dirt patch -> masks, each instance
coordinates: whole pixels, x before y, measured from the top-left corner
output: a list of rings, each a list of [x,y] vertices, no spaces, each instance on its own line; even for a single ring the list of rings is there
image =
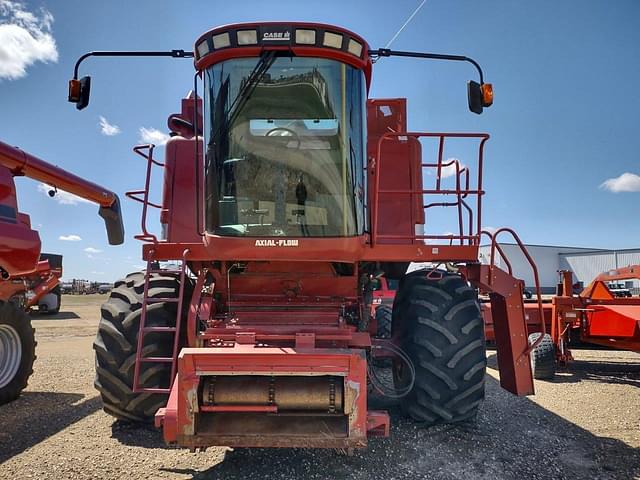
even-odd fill
[[[640,479],[640,355],[624,352],[581,350],[575,352],[578,361],[553,382],[536,382],[537,395],[529,398],[517,398],[498,387],[496,370],[489,369],[486,401],[475,425],[423,429],[402,417],[395,407],[391,409],[393,423],[389,439],[370,439],[369,447],[350,457],[331,451],[292,449],[242,449],[212,448],[197,454],[165,446],[158,431],[151,427],[136,428],[116,421],[101,411],[101,404],[93,385],[93,353],[91,345],[97,324],[101,297],[73,299],[77,304],[62,309],[77,314],[78,318],[52,318],[33,316],[39,343],[35,372],[28,388],[19,400],[0,408],[0,478],[80,479],[97,478],[257,479],[274,478],[336,479],[406,478],[463,479],[583,479]]]

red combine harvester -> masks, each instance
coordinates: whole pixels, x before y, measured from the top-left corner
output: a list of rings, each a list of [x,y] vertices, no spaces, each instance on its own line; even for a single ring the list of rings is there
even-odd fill
[[[481,226],[483,148],[488,134],[407,132],[406,99],[367,99],[374,59],[395,56],[470,62],[478,71],[481,81],[468,83],[469,107],[478,114],[492,103],[491,85],[484,83],[480,66],[468,57],[371,49],[361,37],[340,27],[311,23],[253,23],[217,27],[198,38],[193,52],[91,52],[78,59],[68,95],[80,110],[89,104],[90,77],[77,78],[81,61],[92,56],[161,56],[195,59],[197,74],[204,82],[204,99],[195,91],[182,101],[182,110],[167,119],[172,136],[166,145],[164,162],[154,159],[152,144],[134,148],[147,164],[145,188],[127,194],[142,204],[142,251],[148,267],[117,282],[104,306],[96,342],[96,382],[106,411],[120,420],[157,422],[167,442],[194,449],[211,446],[365,448],[368,437],[389,435],[389,414],[367,408],[371,391],[402,399],[404,413],[425,425],[461,422],[474,418],[485,395],[485,341],[476,288],[492,295],[502,387],[520,396],[534,393],[522,300],[523,283],[496,267],[477,263]],[[379,277],[400,281],[392,315],[391,339],[377,338],[370,312]],[[454,212],[457,234],[430,233],[441,227],[431,217],[439,207]],[[149,190],[152,168],[164,169],[163,201],[152,202]],[[459,141],[471,145],[466,166],[445,156],[448,146]],[[377,358],[391,358],[394,385],[384,382],[373,361]],[[146,228],[147,209],[160,209],[161,239]],[[404,274],[410,261],[446,266]],[[174,261],[174,268],[161,268],[159,262]],[[433,146],[423,163],[423,145]]]
[[[540,379],[552,379],[555,375],[557,365],[566,366],[573,358],[570,348],[572,344],[578,343],[599,345],[622,350],[640,352],[640,298],[615,295],[608,286],[610,282],[622,280],[640,279],[640,264],[602,273],[577,295],[573,294],[574,286],[571,271],[560,271],[560,279],[556,295],[549,300],[542,301],[542,311],[538,302],[525,302],[525,308],[528,334],[530,344],[536,342],[532,362],[534,377]],[[491,304],[487,303],[482,305],[487,340],[495,339],[493,314]]]
[[[47,163],[19,149],[0,142],[0,405],[15,399],[26,386],[35,358],[35,348],[34,331],[25,309],[35,305],[45,304],[47,310],[51,304],[54,310],[60,306],[59,294],[56,290],[62,271],[62,257],[58,255],[40,254],[41,244],[38,232],[32,229],[29,216],[18,211],[14,176],[25,176],[55,186],[50,193],[55,194],[55,189],[59,188],[101,205],[98,213],[104,218],[110,243],[114,245],[121,244],[125,238],[118,197],[112,192]],[[55,296],[55,300],[47,296]]]

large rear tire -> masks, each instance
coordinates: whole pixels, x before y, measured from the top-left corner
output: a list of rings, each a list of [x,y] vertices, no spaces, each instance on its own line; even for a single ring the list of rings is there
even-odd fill
[[[132,422],[151,422],[156,411],[165,405],[167,400],[167,394],[133,393],[135,362],[144,288],[144,272],[137,272],[128,275],[124,280],[116,282],[106,302],[102,305],[100,322],[97,336],[94,344],[96,368],[95,386],[102,398],[104,411],[120,420]],[[171,363],[142,363],[140,371],[140,385],[145,387],[166,388],[170,385]],[[177,298],[179,294],[179,278],[174,274],[153,273],[150,278],[148,298]],[[177,302],[158,302],[148,305],[145,326],[175,326],[177,314]],[[173,334],[152,332],[144,336],[143,357],[171,357],[173,349]],[[184,288],[185,299],[189,298],[190,288]],[[183,304],[186,308],[189,304],[187,299]]]
[[[0,405],[16,400],[27,385],[28,379],[33,372],[33,364],[36,357],[35,352],[36,343],[30,318],[23,309],[19,308],[11,302],[0,302]]]
[[[485,386],[486,353],[483,322],[476,292],[460,275],[438,271],[433,272],[430,279],[427,271],[418,271],[407,275],[402,279],[394,302],[393,313],[394,337],[399,336],[402,349],[407,353],[414,365],[416,374],[414,387],[401,404],[403,411],[415,420],[427,426],[445,423],[458,423],[474,419],[484,398]],[[397,360],[394,366],[394,381],[398,390],[409,383],[409,369]]]

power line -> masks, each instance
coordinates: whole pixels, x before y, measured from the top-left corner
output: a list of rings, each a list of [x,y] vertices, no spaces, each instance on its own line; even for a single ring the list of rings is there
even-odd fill
[[[414,11],[400,28],[391,39],[385,46],[384,48],[389,48],[392,43],[399,35],[404,29],[411,21],[423,6],[426,2],[426,0],[422,0],[420,4]]]

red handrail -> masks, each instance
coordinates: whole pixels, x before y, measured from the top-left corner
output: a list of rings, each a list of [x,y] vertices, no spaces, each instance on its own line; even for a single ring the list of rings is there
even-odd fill
[[[528,262],[533,272],[536,294],[538,311],[541,327],[541,334],[535,342],[528,347],[523,354],[528,355],[541,343],[546,332],[546,328],[542,304],[539,277],[537,268],[526,247],[513,229],[506,227],[502,227],[492,233],[485,230],[480,233],[491,237],[491,243],[490,266],[492,269],[495,265],[495,251],[498,250],[508,267],[508,271],[511,276],[512,270],[511,265],[497,242],[498,235],[504,232],[509,233],[513,238]],[[489,276],[489,283],[492,283],[492,276]]]
[[[139,145],[133,148],[134,152],[144,158],[147,162],[147,168],[146,172],[145,185],[144,189],[140,190],[127,191],[125,194],[128,198],[143,204],[141,220],[141,226],[142,234],[135,235],[134,238],[145,242],[158,243],[157,236],[147,230],[146,219],[147,221],[147,211],[149,206],[154,208],[161,209],[162,205],[149,201],[150,182],[153,164],[154,165],[164,168],[164,163],[158,161],[153,158],[153,151],[156,145],[150,144]],[[146,148],[147,152],[143,152]]]
[[[461,245],[479,245],[481,226],[481,198],[484,193],[482,189],[482,177],[484,144],[489,138],[489,134],[479,133],[437,133],[415,132],[387,132],[381,136],[378,142],[374,166],[374,185],[372,213],[371,245],[374,246],[379,238],[392,239],[430,240],[449,239],[451,244],[455,240],[459,241]],[[408,235],[380,235],[378,232],[379,194],[410,195],[411,199],[416,195],[456,195],[456,202],[433,202],[422,205],[424,210],[435,207],[457,207],[458,213],[458,234],[448,235],[420,235],[416,234]],[[380,165],[382,158],[382,145],[384,141],[400,137],[411,137],[415,139],[422,137],[438,138],[438,163],[421,163],[421,169],[433,168],[437,170],[436,189],[404,190],[394,189],[380,190]],[[475,138],[480,140],[478,147],[478,176],[477,189],[470,188],[470,175],[469,168],[461,165],[458,160],[443,161],[445,138]],[[445,189],[441,188],[442,169],[455,165],[456,173],[456,182],[455,189]],[[465,200],[470,194],[477,197],[476,204],[477,214],[475,220],[476,227],[474,232],[474,215],[473,210]],[[463,212],[466,212],[468,219],[468,233],[464,232]]]

